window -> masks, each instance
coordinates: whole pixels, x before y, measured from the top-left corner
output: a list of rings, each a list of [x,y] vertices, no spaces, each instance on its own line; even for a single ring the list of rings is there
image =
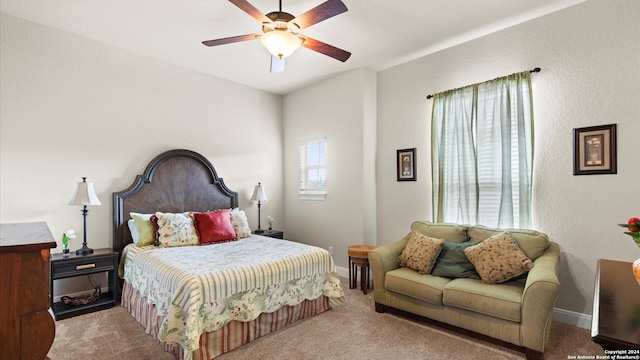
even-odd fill
[[[310,200],[324,200],[326,193],[326,143],[325,139],[318,139],[300,143],[299,148],[300,172],[300,183],[299,194],[301,199]]]
[[[432,124],[433,221],[438,222],[448,222],[485,225],[506,228],[531,228],[531,189],[533,154],[533,119],[532,98],[529,72],[522,72],[482,83],[434,95]]]

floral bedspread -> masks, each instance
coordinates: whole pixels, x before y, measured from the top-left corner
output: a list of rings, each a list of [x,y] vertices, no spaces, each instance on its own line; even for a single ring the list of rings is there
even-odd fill
[[[317,247],[289,241],[254,235],[237,241],[212,245],[158,248],[152,246],[140,247],[130,244],[124,250],[121,263],[120,275],[151,304],[156,306],[158,315],[164,317],[158,336],[162,342],[180,344],[188,353],[197,349],[200,335],[205,332],[218,330],[231,321],[251,321],[264,312],[272,312],[284,306],[296,305],[305,300],[311,300],[323,295],[329,298],[331,305],[338,305],[345,300],[338,275],[334,271],[333,259],[327,251]]]

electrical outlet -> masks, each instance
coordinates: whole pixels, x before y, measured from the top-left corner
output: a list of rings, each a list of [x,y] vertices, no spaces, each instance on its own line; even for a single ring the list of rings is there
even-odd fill
[[[331,255],[333,256],[334,252],[333,246],[329,246],[329,249],[328,249]]]

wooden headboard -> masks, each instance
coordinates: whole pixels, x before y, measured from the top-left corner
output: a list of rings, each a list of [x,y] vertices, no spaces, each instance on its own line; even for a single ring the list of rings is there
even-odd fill
[[[143,213],[196,211],[201,212],[213,210],[234,208],[238,206],[238,197],[237,192],[231,191],[218,176],[212,164],[203,156],[190,150],[178,149],[165,152],[155,157],[147,166],[142,175],[137,175],[132,185],[121,191],[113,192],[113,249],[119,252],[128,244],[132,242],[131,235],[127,225],[131,212]]]

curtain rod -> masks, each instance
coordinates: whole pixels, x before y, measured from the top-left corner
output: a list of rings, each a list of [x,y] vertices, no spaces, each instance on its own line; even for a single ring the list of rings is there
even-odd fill
[[[539,67],[537,67],[529,71],[531,73],[537,73],[541,71],[541,68]],[[426,96],[427,99],[432,99],[433,97],[433,95],[431,94]]]

